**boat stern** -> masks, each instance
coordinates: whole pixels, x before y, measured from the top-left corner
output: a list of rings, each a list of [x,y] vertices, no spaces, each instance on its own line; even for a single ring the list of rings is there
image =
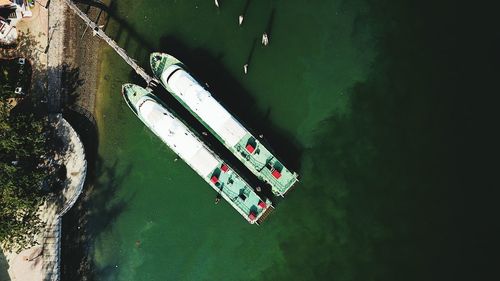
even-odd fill
[[[264,222],[274,209],[274,208],[271,201],[270,200],[266,198],[265,200],[259,200],[256,206],[253,210],[256,211],[257,215],[251,223],[255,223],[259,225]]]

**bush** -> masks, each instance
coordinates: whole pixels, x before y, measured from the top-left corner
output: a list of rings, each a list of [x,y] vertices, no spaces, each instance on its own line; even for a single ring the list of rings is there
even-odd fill
[[[14,112],[11,105],[7,101],[4,87],[0,87],[0,241],[4,247],[10,250],[27,248],[33,245],[35,234],[41,230],[42,224],[37,213],[47,194],[42,188],[42,183],[49,174],[49,166],[46,162],[50,159],[52,149],[50,145],[51,141],[46,133],[49,129],[47,119],[25,111]]]

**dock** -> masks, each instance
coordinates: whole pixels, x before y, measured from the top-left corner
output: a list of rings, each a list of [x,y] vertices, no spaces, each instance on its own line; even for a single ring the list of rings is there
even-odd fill
[[[77,14],[86,24],[96,37],[97,36],[106,42],[110,47],[114,49],[117,54],[129,65],[133,68],[135,72],[145,80],[148,86],[152,84],[159,84],[159,81],[151,76],[141,67],[137,63],[134,59],[129,56],[123,48],[122,48],[102,30],[100,26],[93,21],[83,12],[79,9],[73,1],[69,0],[63,0],[75,14]]]

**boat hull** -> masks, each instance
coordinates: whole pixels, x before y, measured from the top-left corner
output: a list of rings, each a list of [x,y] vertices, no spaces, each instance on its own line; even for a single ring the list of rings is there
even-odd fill
[[[200,140],[198,136],[176,117],[171,112],[166,105],[153,94],[150,89],[146,89],[136,85],[130,84],[125,84],[122,88],[122,93],[127,104],[137,117],[158,137],[196,172],[224,199],[246,219],[250,223],[258,223],[263,215],[268,213],[268,209],[272,207],[269,199],[263,200],[243,178]]]
[[[218,102],[214,99],[206,89],[190,75],[181,61],[170,55],[161,53],[151,53],[150,62],[153,73],[166,89],[187,109],[253,173],[261,180],[270,184],[275,195],[284,196],[298,180],[298,175],[285,167],[273,154]]]

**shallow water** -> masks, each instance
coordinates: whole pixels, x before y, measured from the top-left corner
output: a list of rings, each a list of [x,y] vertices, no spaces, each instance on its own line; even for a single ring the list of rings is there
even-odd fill
[[[111,49],[103,51],[98,103],[99,159],[96,191],[104,194],[92,203],[95,212],[103,217],[89,222],[97,237],[92,247],[98,280],[426,280],[457,276],[455,251],[453,200],[448,188],[460,180],[452,176],[457,170],[455,153],[460,145],[447,142],[456,129],[450,125],[457,117],[447,95],[438,95],[444,88],[457,86],[441,83],[455,77],[441,77],[454,64],[449,58],[440,56],[439,47],[447,44],[447,38],[432,24],[439,21],[437,15],[410,1],[307,1],[249,1],[243,26],[237,26],[237,17],[244,9],[246,1],[219,1],[221,8],[217,10],[212,1],[116,1],[113,18],[106,30],[147,69],[147,55],[154,50],[169,52],[181,60],[203,81],[209,84],[214,95],[248,126],[264,135],[277,154],[301,175],[301,183],[283,200],[277,200],[275,211],[262,226],[249,225],[227,204],[214,205],[215,192],[184,163],[174,161],[175,155],[143,126],[127,107],[120,94],[121,83],[141,82]],[[159,92],[196,130],[201,128],[163,90]],[[270,46],[262,48],[259,36],[266,30],[270,31]],[[249,62],[249,74],[243,75],[243,65]],[[426,20],[420,20],[425,11]]]

